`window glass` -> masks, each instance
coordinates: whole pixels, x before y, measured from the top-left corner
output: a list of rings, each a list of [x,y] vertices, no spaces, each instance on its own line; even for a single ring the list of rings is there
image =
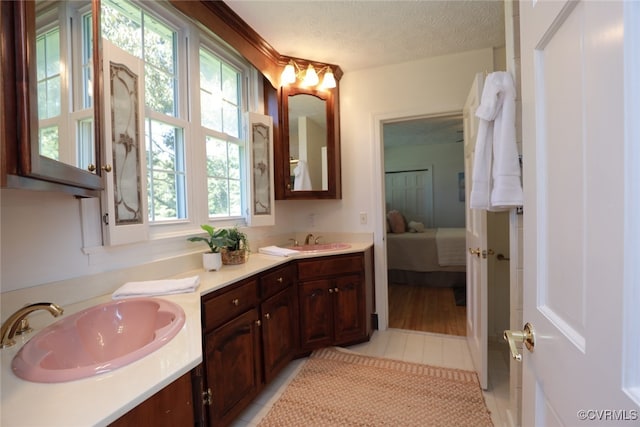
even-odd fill
[[[243,189],[242,182],[241,165],[243,161],[243,151],[240,140],[241,119],[241,107],[240,103],[241,95],[241,72],[226,61],[202,46],[200,52],[200,84],[201,122],[205,134],[215,134],[216,137],[206,136],[208,187],[208,204],[210,217],[241,216],[242,212]]]
[[[208,198],[209,217],[228,217],[241,216],[242,210],[242,198],[240,176],[240,160],[242,153],[239,145],[216,138],[206,136],[207,168]]]
[[[157,221],[168,220],[186,217],[185,170],[183,134],[182,129],[171,125],[154,120],[146,120],[146,139],[148,178],[148,195],[149,217],[150,221]]]
[[[61,115],[61,91],[60,82],[61,78],[60,69],[60,29],[57,27],[36,37],[36,52],[38,111],[38,115],[39,119],[47,119]]]

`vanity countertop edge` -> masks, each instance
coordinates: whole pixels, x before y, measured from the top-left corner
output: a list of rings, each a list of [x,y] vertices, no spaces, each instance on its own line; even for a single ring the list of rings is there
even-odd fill
[[[53,317],[41,326],[34,324],[34,331],[11,348],[0,350],[1,367],[0,376],[1,416],[0,426],[47,426],[104,426],[114,421],[201,363],[202,355],[201,296],[223,288],[240,280],[289,262],[294,259],[311,258],[363,252],[373,245],[372,241],[366,243],[351,243],[350,248],[320,253],[300,253],[288,258],[252,253],[245,264],[224,266],[220,271],[207,272],[201,269],[184,272],[171,278],[178,278],[199,275],[201,283],[195,293],[158,296],[181,305],[186,315],[186,322],[181,331],[167,344],[142,359],[108,373],[84,379],[60,383],[36,383],[23,380],[15,376],[11,369],[11,361],[20,348],[40,329],[54,322]],[[111,293],[64,307],[66,316],[86,308],[111,300]]]

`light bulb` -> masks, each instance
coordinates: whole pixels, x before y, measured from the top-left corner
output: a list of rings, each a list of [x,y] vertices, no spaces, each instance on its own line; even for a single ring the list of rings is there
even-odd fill
[[[302,83],[305,86],[314,86],[318,84],[319,80],[318,76],[314,68],[311,64],[309,64],[306,71],[305,76]]]
[[[328,89],[335,88],[337,84],[333,73],[331,69],[332,68],[328,68],[324,75],[323,80],[322,87],[326,89]]]
[[[294,83],[296,79],[294,64],[291,61],[290,63],[286,65],[281,75],[281,83],[284,84],[289,84]]]

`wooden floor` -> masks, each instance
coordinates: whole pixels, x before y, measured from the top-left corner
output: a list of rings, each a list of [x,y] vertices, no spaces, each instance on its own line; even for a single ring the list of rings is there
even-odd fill
[[[456,306],[453,288],[431,287],[406,284],[389,284],[388,290],[389,306],[389,327],[452,335],[466,336],[466,306]]]

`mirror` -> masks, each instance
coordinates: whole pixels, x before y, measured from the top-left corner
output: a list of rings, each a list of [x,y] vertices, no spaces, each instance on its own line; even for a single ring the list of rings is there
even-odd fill
[[[283,175],[285,182],[284,198],[340,198],[339,184],[340,180],[339,137],[336,117],[337,111],[334,104],[334,90],[317,90],[286,86],[282,90],[281,106]]]
[[[326,100],[310,94],[301,93],[289,96],[288,110],[289,122],[289,153],[291,186],[293,191],[328,191],[327,139]]]
[[[95,190],[102,188],[98,165],[100,161],[98,124],[99,110],[99,83],[92,72],[99,69],[99,57],[93,53],[99,51],[99,0],[65,1],[37,0],[16,3],[16,31],[21,41],[17,47],[17,77],[23,89],[19,94],[19,106],[20,122],[23,129],[19,143],[20,175],[73,187]]]

